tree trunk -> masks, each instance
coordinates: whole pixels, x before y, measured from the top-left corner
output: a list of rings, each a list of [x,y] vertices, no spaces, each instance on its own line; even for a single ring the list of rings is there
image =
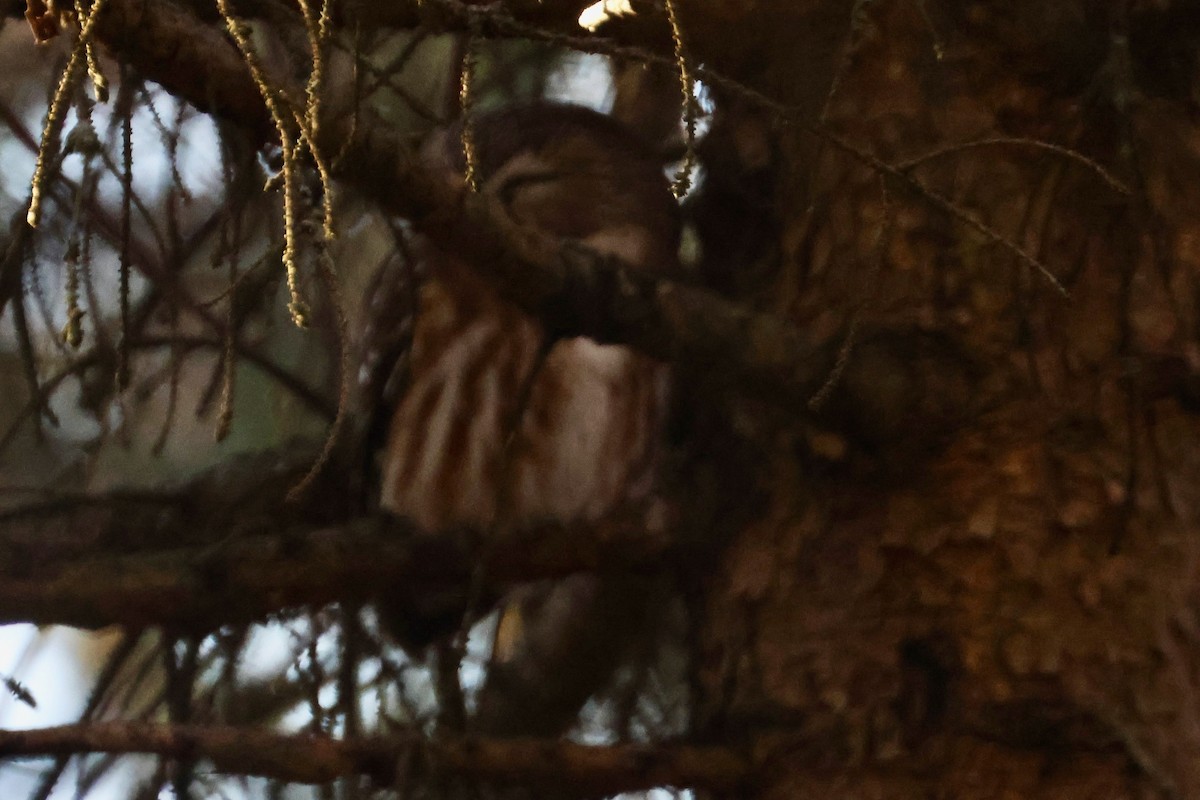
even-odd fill
[[[722,48],[715,30],[707,58],[774,96],[795,100],[847,138],[894,166],[946,147],[947,151],[903,170],[979,220],[952,219],[897,175],[881,175],[834,144],[803,133],[785,137],[775,172],[778,278],[765,284],[764,304],[848,353],[815,426],[760,425],[768,513],[738,533],[709,589],[702,669],[707,735],[771,731],[769,796],[1037,798],[1200,797],[1200,717],[1194,699],[1200,662],[1197,596],[1200,430],[1196,401],[1195,215],[1197,165],[1192,84],[1198,15],[1179,4],[1080,3],[879,3],[838,9],[839,27],[824,26],[823,42],[844,41],[841,56],[781,44],[787,34],[805,40],[834,3],[758,3],[756,40]],[[718,4],[694,3],[695,47],[701,52],[705,21],[720,26]],[[957,142],[1035,138],[1083,152],[1087,161],[1016,140],[954,149]],[[1124,196],[1108,173],[1118,174],[1132,194]]]

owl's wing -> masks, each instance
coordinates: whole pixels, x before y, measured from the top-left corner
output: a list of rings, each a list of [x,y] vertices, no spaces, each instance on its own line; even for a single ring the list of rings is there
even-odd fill
[[[418,249],[424,246],[403,231],[396,231],[398,246],[378,268],[369,283],[362,306],[362,321],[357,342],[356,409],[359,418],[364,420],[365,453],[379,453],[383,448],[392,411],[407,387],[409,358],[412,346],[419,301],[419,288],[424,270]]]

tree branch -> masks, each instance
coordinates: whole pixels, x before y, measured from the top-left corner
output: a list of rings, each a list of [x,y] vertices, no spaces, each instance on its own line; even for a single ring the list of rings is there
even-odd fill
[[[292,529],[230,537],[227,528],[209,518],[191,523],[186,512],[174,518],[183,531],[162,525],[172,503],[185,510],[193,504],[176,500],[144,504],[141,515],[129,512],[129,499],[119,511],[100,519],[115,530],[80,531],[77,519],[69,525],[80,538],[78,548],[68,548],[50,536],[44,548],[24,542],[20,557],[0,558],[0,623],[29,622],[94,628],[118,623],[133,628],[152,625],[202,632],[227,624],[257,621],[283,609],[334,602],[369,602],[386,593],[389,599],[423,597],[436,590],[440,596],[470,597],[474,568],[482,562],[488,589],[583,571],[643,571],[661,568],[672,548],[665,532],[647,531],[634,514],[564,533],[560,526],[532,527],[482,552],[473,544],[479,538],[466,531],[438,536],[418,535],[407,521],[384,516],[357,518],[343,524],[303,531]],[[182,542],[191,545],[127,552],[128,542]],[[0,552],[11,555],[15,537],[0,538]],[[88,542],[95,549],[126,554],[111,556],[88,555]]]
[[[317,784],[356,774],[368,776],[381,786],[403,786],[407,781],[432,773],[465,776],[490,783],[574,789],[580,796],[644,790],[662,786],[692,787],[724,792],[743,790],[752,775],[750,759],[730,748],[671,745],[620,745],[593,747],[558,741],[461,737],[430,741],[416,734],[346,740],[228,727],[172,726],[127,723],[96,723],[30,730],[0,730],[0,758],[100,753],[124,754],[141,753],[180,759],[205,759],[219,772],[267,777],[295,783]]]

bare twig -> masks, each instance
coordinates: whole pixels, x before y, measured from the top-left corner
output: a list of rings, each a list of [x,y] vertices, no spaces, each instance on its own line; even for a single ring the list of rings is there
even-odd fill
[[[1011,147],[1043,150],[1083,166],[1102,181],[1117,194],[1128,197],[1133,193],[1127,185],[1096,161],[1072,149],[1044,141],[1020,137],[991,137],[982,139],[948,145],[895,164],[895,168],[904,172],[908,172],[928,162],[973,149],[996,147]]]
[[[0,454],[10,445],[26,418],[45,405],[49,396],[68,378],[100,364],[109,354],[97,348],[76,359],[39,384],[39,391],[13,419],[9,426],[0,437]],[[294,395],[313,411],[328,419],[336,417],[336,410],[318,393],[270,359],[246,347],[238,346],[236,350],[239,356],[257,367]],[[143,337],[129,343],[131,350],[155,349],[165,347],[178,347],[184,350],[195,349],[210,349],[220,351],[226,346],[222,339],[196,336],[180,336],[176,337]]]

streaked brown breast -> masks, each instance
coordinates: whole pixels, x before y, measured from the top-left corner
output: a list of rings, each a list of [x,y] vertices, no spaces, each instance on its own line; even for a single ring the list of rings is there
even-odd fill
[[[558,342],[533,374],[543,335],[538,325],[492,294],[462,267],[445,269],[421,288],[421,309],[414,337],[409,388],[393,414],[383,463],[381,506],[410,518],[429,531],[457,525],[491,526],[500,514],[513,521],[594,519],[649,492],[668,387],[665,367],[624,347],[599,345],[583,338]],[[529,399],[517,417],[527,379]]]

